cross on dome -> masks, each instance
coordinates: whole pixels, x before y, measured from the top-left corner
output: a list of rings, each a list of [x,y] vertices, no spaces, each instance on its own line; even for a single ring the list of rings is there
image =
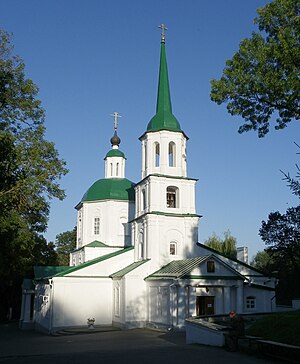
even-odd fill
[[[114,130],[117,131],[118,123],[118,118],[119,118],[123,117],[117,112],[113,112],[115,113],[111,114],[112,117],[114,117]]]
[[[159,26],[157,27],[161,29],[161,42],[164,43],[165,43],[165,30],[168,30],[164,24],[162,24]]]

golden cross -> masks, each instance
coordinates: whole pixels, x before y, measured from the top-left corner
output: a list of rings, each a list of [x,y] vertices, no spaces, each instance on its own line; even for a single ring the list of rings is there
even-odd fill
[[[114,117],[114,129],[116,132],[118,125],[118,118],[122,117],[121,116],[118,112],[114,112],[114,113],[110,115]]]
[[[160,24],[162,25],[158,26],[161,30],[161,42],[164,43],[165,43],[165,30],[168,30],[164,24]]]

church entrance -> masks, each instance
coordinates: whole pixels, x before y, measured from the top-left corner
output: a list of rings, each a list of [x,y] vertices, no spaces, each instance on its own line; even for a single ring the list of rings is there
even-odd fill
[[[196,299],[196,314],[197,316],[204,315],[214,315],[214,301],[215,297],[213,296],[197,296]]]

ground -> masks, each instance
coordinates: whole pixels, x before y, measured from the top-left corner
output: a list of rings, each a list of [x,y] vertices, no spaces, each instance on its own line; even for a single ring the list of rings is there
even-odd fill
[[[88,332],[77,332],[70,334],[63,332],[55,336],[49,336],[31,331],[19,331],[17,323],[11,324],[0,324],[0,363],[15,364],[15,363],[30,364],[40,363],[47,364],[60,364],[99,363],[120,364],[124,363],[137,364],[152,364],[169,363],[176,364],[200,362],[210,363],[253,364],[260,364],[273,363],[268,361],[240,352],[234,353],[227,352],[223,349],[198,345],[185,345],[185,333],[165,332],[141,329],[126,331],[114,330],[110,328]]]

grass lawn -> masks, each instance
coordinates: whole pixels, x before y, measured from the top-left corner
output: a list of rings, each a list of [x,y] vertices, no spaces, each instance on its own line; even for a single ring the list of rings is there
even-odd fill
[[[280,313],[275,313],[261,318],[256,321],[246,330],[246,334],[254,336],[260,336],[267,340],[275,341],[292,345],[296,345],[300,346],[300,310],[288,312]]]

